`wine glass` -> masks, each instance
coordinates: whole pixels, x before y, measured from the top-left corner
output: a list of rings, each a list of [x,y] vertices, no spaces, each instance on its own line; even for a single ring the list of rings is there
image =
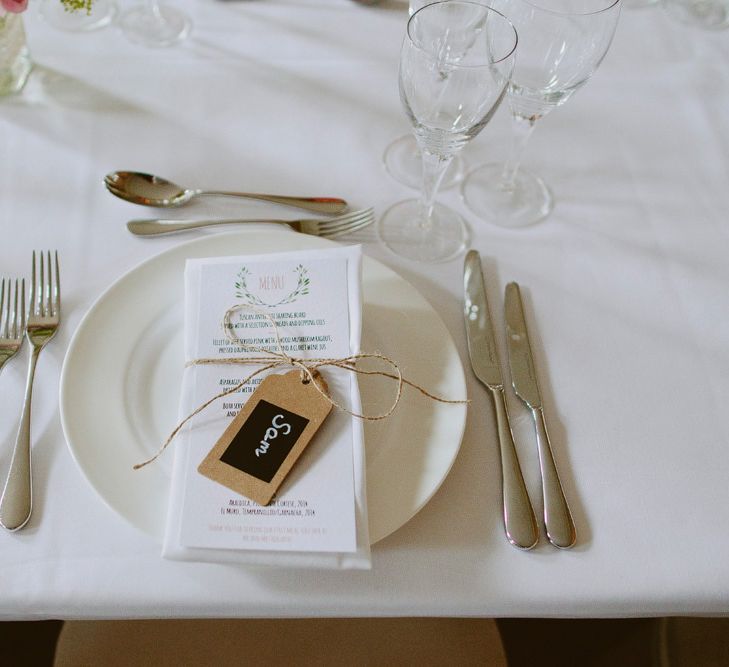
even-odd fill
[[[505,165],[488,164],[478,168],[467,176],[462,186],[462,192],[466,205],[480,217],[499,226],[520,227],[536,223],[546,217],[553,208],[553,197],[541,178],[520,168],[523,152],[537,120],[564,103],[588,81],[606,55],[615,31],[620,11],[620,0],[493,0],[494,7],[510,18],[519,33],[519,53],[509,88],[508,97],[512,113],[513,143],[510,155]]]
[[[125,12],[119,19],[119,24],[125,35],[130,41],[152,47],[163,47],[172,45],[182,40],[188,35],[191,28],[191,21],[187,15],[179,10],[155,0],[146,0],[143,4],[138,5]]]
[[[422,161],[418,145],[413,135],[409,133],[393,140],[386,148],[382,158],[386,170],[392,178],[402,184],[415,189],[419,189],[422,179]],[[441,184],[441,188],[451,187],[462,180],[466,169],[464,161],[460,156],[456,155],[446,171]],[[409,16],[433,0],[409,0]]]
[[[464,249],[467,238],[465,223],[457,212],[435,201],[435,196],[446,169],[456,153],[486,125],[504,97],[513,66],[517,37],[515,27],[502,14],[485,5],[464,0],[448,0],[427,5],[410,16],[400,55],[399,82],[400,96],[421,152],[423,179],[421,197],[398,203],[389,208],[378,222],[377,231],[380,241],[398,255],[420,261],[442,261],[455,256]]]

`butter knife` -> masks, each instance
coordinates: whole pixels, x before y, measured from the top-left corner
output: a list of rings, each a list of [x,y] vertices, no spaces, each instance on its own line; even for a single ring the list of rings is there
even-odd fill
[[[495,407],[502,473],[503,518],[508,541],[518,549],[531,549],[538,542],[538,527],[521,472],[510,426],[504,394],[503,380],[493,328],[490,316],[479,253],[472,250],[466,256],[464,267],[464,312],[470,360],[475,375],[490,391]]]
[[[538,385],[532,351],[529,341],[521,296],[518,284],[513,282],[506,285],[505,296],[505,313],[509,362],[513,387],[517,395],[531,411],[534,419],[541,474],[544,506],[544,521],[548,538],[554,546],[565,549],[573,546],[576,539],[575,526],[558,475],[545,422],[542,400]]]

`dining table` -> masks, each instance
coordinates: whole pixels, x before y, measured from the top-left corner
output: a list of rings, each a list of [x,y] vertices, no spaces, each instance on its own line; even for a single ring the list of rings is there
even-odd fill
[[[524,157],[524,166],[543,175],[556,201],[549,217],[527,228],[507,229],[480,220],[464,205],[458,185],[442,189],[437,199],[461,212],[469,228],[468,248],[479,251],[501,360],[508,378],[503,302],[506,283],[519,282],[555,458],[577,530],[572,549],[555,549],[543,535],[531,551],[515,549],[504,536],[500,461],[493,403],[470,368],[463,316],[463,255],[442,263],[418,263],[396,257],[379,242],[374,224],[336,241],[361,244],[363,255],[391,269],[420,293],[441,320],[461,360],[441,372],[464,374],[469,405],[462,441],[442,443],[458,452],[438,488],[410,519],[372,545],[370,570],[332,570],[173,561],[162,558],[160,540],[127,520],[102,499],[67,445],[59,409],[59,384],[67,350],[86,313],[111,284],[138,265],[189,241],[222,233],[214,229],[150,238],[134,237],[125,227],[129,219],[156,217],[298,217],[270,203],[207,197],[173,211],[140,207],[115,197],[104,188],[103,175],[121,168],[158,174],[190,187],[343,197],[353,209],[373,207],[378,218],[392,203],[418,194],[391,178],[382,162],[388,143],[411,130],[398,93],[398,57],[408,18],[407,3],[393,0],[367,4],[344,0],[177,0],[174,4],[191,18],[191,34],[174,46],[155,49],[132,43],[113,25],[94,31],[62,31],[42,19],[33,0],[23,19],[34,68],[22,92],[0,100],[0,277],[29,277],[33,250],[58,251],[62,289],[62,325],[37,362],[32,411],[33,513],[26,527],[16,532],[0,530],[0,619],[383,617],[632,617],[729,614],[729,218],[729,32],[682,25],[657,4],[624,9],[605,61],[573,99],[540,121]],[[29,345],[0,374],[0,477],[5,478],[19,421]],[[543,504],[533,418],[506,382],[506,398],[524,479],[540,525]],[[467,171],[488,161],[505,161],[512,137],[507,103],[462,153]],[[113,398],[102,370],[89,379],[97,396]],[[258,224],[247,232],[254,239],[272,228]],[[423,359],[439,359],[433,350],[420,349]]]

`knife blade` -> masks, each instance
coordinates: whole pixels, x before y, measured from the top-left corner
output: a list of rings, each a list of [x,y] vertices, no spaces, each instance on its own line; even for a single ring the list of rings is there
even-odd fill
[[[544,521],[548,538],[554,546],[565,549],[573,546],[576,540],[576,533],[574,524],[557,471],[546,426],[541,395],[539,389],[532,351],[529,340],[520,289],[518,283],[512,282],[505,287],[505,314],[508,356],[513,388],[517,395],[531,411],[534,420],[542,481],[542,488],[544,504]]]
[[[503,380],[496,341],[490,315],[479,253],[472,250],[466,256],[464,267],[464,314],[470,360],[475,375],[489,390],[492,396],[496,414],[502,477],[503,520],[507,539],[515,547],[526,550],[531,549],[538,542],[538,530],[535,515],[529,499],[519,463],[513,439],[504,395]]]

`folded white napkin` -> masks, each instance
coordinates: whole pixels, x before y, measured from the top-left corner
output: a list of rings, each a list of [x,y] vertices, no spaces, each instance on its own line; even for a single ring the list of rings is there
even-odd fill
[[[173,442],[175,454],[163,556],[170,559],[300,567],[369,569],[370,563],[365,490],[365,456],[361,421],[338,409],[333,410],[284,481],[273,502],[264,508],[197,472],[198,467],[252,391],[261,376],[240,392],[221,398],[193,419]],[[327,357],[340,358],[359,352],[361,327],[361,249],[357,246],[321,250],[251,256],[188,260],[185,275],[185,362],[201,358],[260,357],[261,353],[237,349],[226,337],[221,321],[226,310],[236,303],[252,304],[233,315],[236,337],[249,343],[274,349],[276,334],[261,312],[274,316],[286,354],[301,358]],[[256,365],[190,365],[185,370],[181,392],[180,416],[181,420],[209,398],[248,375]],[[322,368],[322,373],[334,398],[354,412],[361,412],[356,374],[342,369]],[[285,366],[268,372],[284,373],[293,369]]]

